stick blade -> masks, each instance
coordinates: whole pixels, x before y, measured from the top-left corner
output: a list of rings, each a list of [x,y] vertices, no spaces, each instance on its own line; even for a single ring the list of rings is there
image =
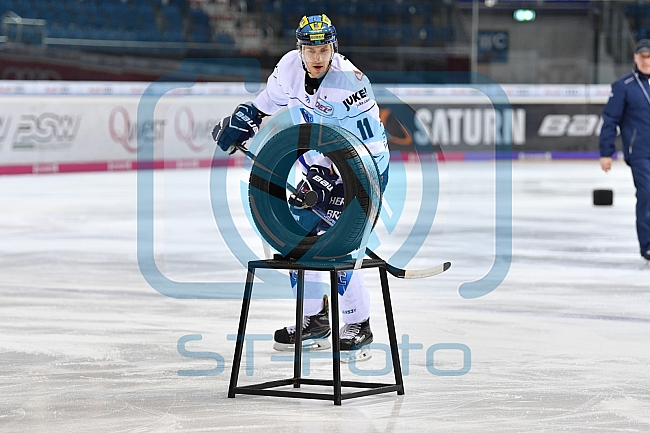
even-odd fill
[[[445,262],[437,266],[429,268],[417,270],[404,270],[404,276],[398,278],[410,279],[414,279],[425,278],[437,275],[442,273],[448,270],[451,266],[451,262]]]
[[[451,262],[445,262],[439,265],[429,268],[418,270],[401,269],[391,265],[382,259],[373,251],[367,248],[366,253],[370,258],[383,261],[386,265],[387,271],[396,278],[411,279],[425,278],[443,273],[451,267]]]

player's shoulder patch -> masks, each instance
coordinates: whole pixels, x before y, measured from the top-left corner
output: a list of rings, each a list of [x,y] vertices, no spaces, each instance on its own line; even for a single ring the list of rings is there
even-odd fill
[[[357,81],[362,82],[365,76],[361,71],[354,69],[356,70],[353,70],[354,75],[357,80]]]
[[[369,83],[369,81],[364,73],[353,64],[353,63],[343,56],[339,54],[340,55],[335,56],[335,60],[333,63],[333,67],[341,73],[350,83],[352,88],[353,87],[361,85],[365,85]]]

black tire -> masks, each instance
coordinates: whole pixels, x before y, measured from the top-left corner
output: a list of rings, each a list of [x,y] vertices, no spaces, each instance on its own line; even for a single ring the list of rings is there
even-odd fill
[[[342,127],[331,125],[300,124],[290,127],[278,133],[267,141],[257,154],[251,172],[249,183],[249,203],[253,220],[263,239],[285,258],[308,261],[336,260],[346,258],[352,252],[359,248],[368,225],[374,226],[378,218],[381,204],[380,173],[369,151],[358,138]],[[336,166],[343,182],[345,207],[336,223],[321,235],[314,236],[296,222],[288,206],[286,196],[286,183],[291,170],[297,159],[308,150],[316,150],[329,158]]]

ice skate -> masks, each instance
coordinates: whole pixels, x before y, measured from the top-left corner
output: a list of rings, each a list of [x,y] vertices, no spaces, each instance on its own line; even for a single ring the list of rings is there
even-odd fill
[[[303,348],[308,348],[311,350],[324,350],[330,348],[331,344],[328,339],[331,334],[331,330],[329,322],[329,308],[327,296],[323,296],[323,307],[320,312],[315,315],[303,317],[302,339]],[[273,349],[280,351],[293,351],[294,349],[296,331],[295,326],[289,326],[275,331]]]
[[[373,336],[370,327],[368,318],[364,322],[352,324],[346,324],[341,328],[340,337],[341,362],[348,363],[369,360],[372,356],[368,346],[373,340]]]

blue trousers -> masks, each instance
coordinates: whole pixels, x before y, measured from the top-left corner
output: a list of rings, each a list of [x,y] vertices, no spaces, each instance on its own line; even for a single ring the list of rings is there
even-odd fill
[[[636,209],[636,226],[640,246],[641,254],[643,254],[650,250],[650,158],[637,158],[629,161],[636,189],[636,196],[637,200]]]

